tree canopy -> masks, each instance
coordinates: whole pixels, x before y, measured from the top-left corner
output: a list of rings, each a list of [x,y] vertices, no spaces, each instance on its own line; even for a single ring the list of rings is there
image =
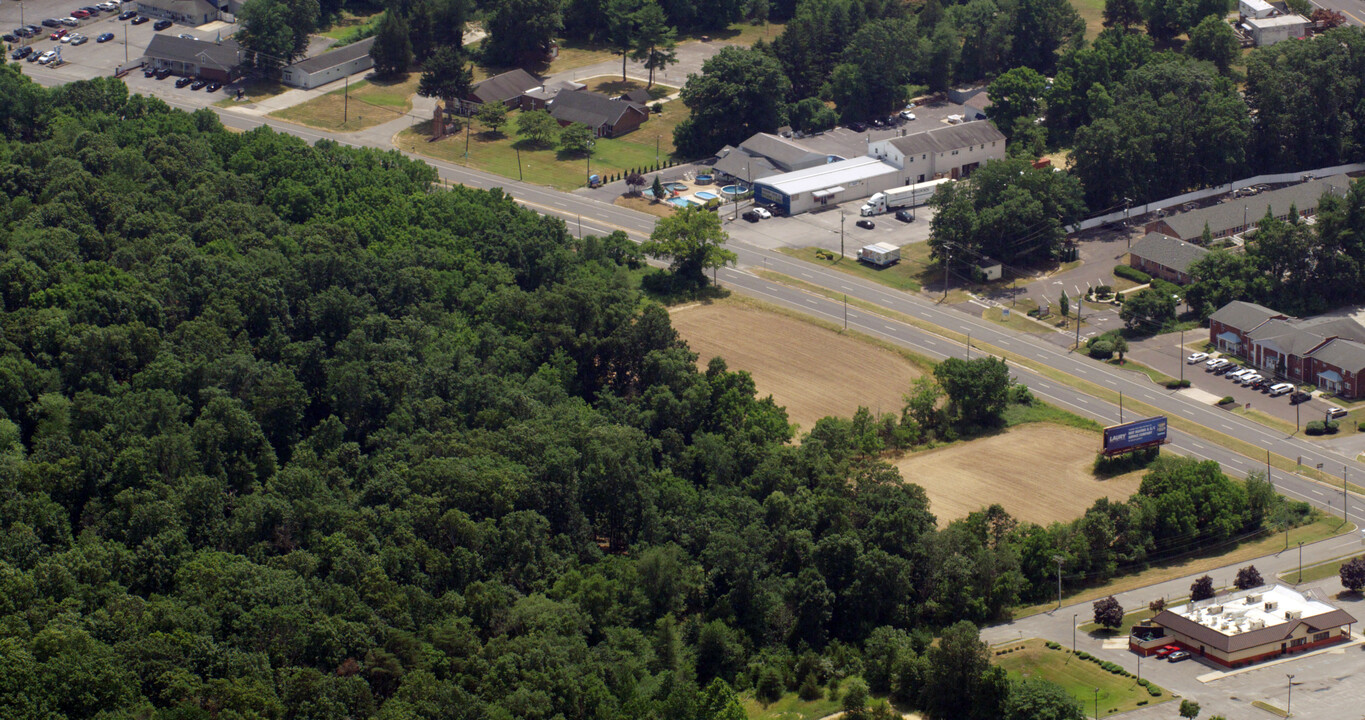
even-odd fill
[[[680,151],[688,155],[704,155],[713,153],[726,144],[737,145],[755,132],[772,132],[786,121],[785,97],[790,86],[777,61],[764,52],[727,45],[702,64],[702,74],[691,76],[681,92],[681,99],[691,112],[674,130],[674,140]]]

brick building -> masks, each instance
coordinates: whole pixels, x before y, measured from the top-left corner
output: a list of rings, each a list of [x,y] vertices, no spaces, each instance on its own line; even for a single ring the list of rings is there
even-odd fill
[[[1199,246],[1159,233],[1153,232],[1146,235],[1133,245],[1129,252],[1129,265],[1154,277],[1158,277],[1173,283],[1184,285],[1190,281],[1189,269],[1192,264],[1206,255],[1210,251]]]
[[[1330,317],[1297,319],[1253,303],[1236,301],[1226,305],[1210,316],[1210,340],[1220,351],[1238,356],[1277,379],[1303,384],[1310,384],[1347,398],[1358,398],[1365,394],[1365,382],[1360,381],[1365,372],[1365,325],[1350,317]]]

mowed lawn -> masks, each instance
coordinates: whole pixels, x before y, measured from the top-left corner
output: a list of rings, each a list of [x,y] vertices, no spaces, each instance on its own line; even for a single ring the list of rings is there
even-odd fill
[[[468,136],[468,158],[465,157],[466,133],[461,133],[431,143],[431,122],[421,123],[399,134],[396,141],[400,149],[534,183],[567,190],[585,186],[589,172],[589,158],[562,153],[556,145],[539,146],[519,136],[516,126],[517,111],[512,111],[499,134],[483,132],[477,122]],[[652,116],[635,131],[617,138],[598,138],[590,159],[591,174],[614,175],[634,168],[653,167],[656,161],[667,162],[673,153],[673,129],[687,114],[687,109],[680,101],[664,103],[664,112]],[[522,167],[518,172],[518,150]]]
[[[821,249],[814,247],[786,247],[778,249],[785,254],[887,285],[892,288],[909,291],[918,291],[932,280],[936,271],[931,266],[929,245],[926,241],[902,246],[900,262],[887,267],[879,267],[860,262],[856,258],[857,248],[851,244],[847,255],[841,259],[836,255],[832,260],[819,258],[815,255]]]
[[[1117,501],[1125,500],[1139,488],[1143,470],[1105,479],[1094,476],[1092,466],[1101,442],[1100,433],[1049,423],[1032,423],[1010,429],[1003,433],[908,455],[895,463],[904,481],[922,486],[931,501],[931,508],[940,526],[997,502],[1016,519],[1046,526],[1055,521],[1066,522],[1081,516],[1101,496]]]
[[[1172,700],[1170,693],[1163,691],[1161,697],[1153,696],[1133,678],[1110,673],[1094,663],[1072,655],[1068,650],[1049,650],[1041,639],[1031,639],[1020,643],[1011,643],[1000,648],[1016,648],[1022,645],[1024,649],[993,657],[993,661],[1013,677],[1041,677],[1061,686],[1080,703],[1089,718],[1095,713],[1096,691],[1098,687],[1099,713],[1102,717]]]
[[[351,82],[348,88],[339,89],[300,104],[270,113],[268,116],[322,129],[345,132],[361,130],[403,117],[412,107],[411,98],[415,93],[420,77],[419,73],[413,72],[391,80],[379,80],[373,79]]]
[[[1086,31],[1085,35],[1087,40],[1093,40],[1103,29],[1103,18],[1104,0],[1070,0],[1072,4],[1086,24]],[[1063,164],[1057,167],[1064,167]]]

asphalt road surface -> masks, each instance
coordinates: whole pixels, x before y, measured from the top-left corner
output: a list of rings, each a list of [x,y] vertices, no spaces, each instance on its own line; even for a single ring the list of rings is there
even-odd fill
[[[1314,5],[1341,12],[1346,17],[1348,24],[1359,26],[1365,26],[1365,3],[1360,0],[1314,0]]]
[[[1071,353],[1032,336],[1016,334],[1000,326],[933,303],[927,299],[741,243],[730,244],[739,257],[738,267],[720,273],[721,283],[734,290],[803,311],[842,321],[844,311],[842,303],[761,279],[746,268],[765,268],[971,336],[973,342],[1001,348],[1141,401],[1165,413],[1187,419],[1290,459],[1299,458],[1310,467],[1323,462],[1324,472],[1341,477],[1349,466],[1365,480],[1365,465],[1317,445],[1189,399]],[[596,200],[424,157],[412,155],[436,168],[442,180],[482,189],[500,187],[534,210],[563,219],[570,233],[604,234],[621,229],[638,241],[648,236],[657,218]],[[944,339],[900,321],[849,308],[849,325],[936,358],[967,352]],[[1014,372],[1040,397],[1106,425],[1119,422],[1119,407],[1017,366]],[[372,135],[327,132],[259,116],[243,115],[214,108],[226,126],[246,130],[265,125],[308,141],[328,139],[344,145],[389,148]],[[1263,458],[1250,458],[1172,428],[1169,448],[1189,455],[1219,461],[1228,471],[1241,475],[1266,468]],[[1342,491],[1275,469],[1271,480],[1288,496],[1340,512]],[[169,99],[168,104],[194,111],[197,107]],[[1365,513],[1358,496],[1351,496],[1352,508]],[[1126,412],[1123,419],[1137,419],[1133,412]],[[52,85],[56,78],[37,78]]]

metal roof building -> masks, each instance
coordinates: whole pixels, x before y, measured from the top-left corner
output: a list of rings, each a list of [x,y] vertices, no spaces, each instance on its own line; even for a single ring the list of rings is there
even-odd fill
[[[377,38],[371,37],[355,43],[305,59],[283,69],[281,79],[284,84],[305,89],[315,88],[335,80],[372,68],[374,63],[369,51]]]
[[[871,157],[861,157],[826,164],[764,178],[755,182],[756,197],[759,202],[773,206],[782,214],[793,215],[855,199],[866,197],[875,192],[902,185],[901,173],[898,167]]]

